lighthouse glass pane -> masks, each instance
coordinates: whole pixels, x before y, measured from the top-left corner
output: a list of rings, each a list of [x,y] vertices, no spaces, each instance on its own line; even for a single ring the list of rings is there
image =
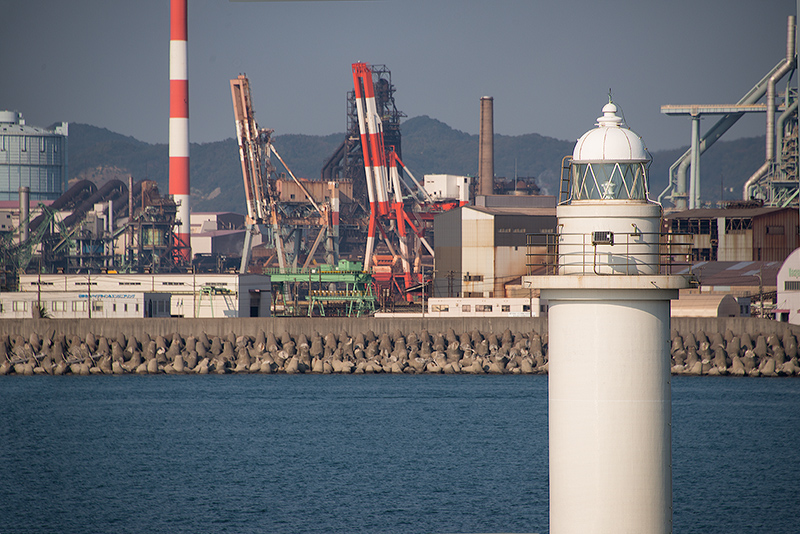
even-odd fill
[[[646,193],[645,166],[641,163],[573,163],[572,168],[572,200],[646,200]]]

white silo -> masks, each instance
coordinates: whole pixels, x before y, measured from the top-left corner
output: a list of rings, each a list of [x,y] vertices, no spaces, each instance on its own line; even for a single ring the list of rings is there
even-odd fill
[[[549,404],[550,534],[585,533],[635,533],[662,534],[671,532],[672,508],[671,470],[670,322],[670,301],[686,283],[685,278],[659,274],[660,205],[647,200],[647,153],[641,138],[622,124],[615,105],[609,101],[595,128],[577,140],[570,169],[570,196],[557,207],[558,276],[526,277],[526,284],[539,288],[549,307]]]
[[[68,179],[67,172],[67,146],[68,124],[63,122],[52,130],[27,125],[21,114],[15,111],[1,110],[0,115],[0,200],[17,200],[20,187],[29,187],[30,201],[54,200],[63,194]]]

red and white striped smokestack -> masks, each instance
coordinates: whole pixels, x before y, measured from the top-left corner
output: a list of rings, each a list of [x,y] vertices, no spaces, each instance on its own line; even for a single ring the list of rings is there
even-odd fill
[[[188,33],[187,14],[187,0],[171,0],[170,9],[171,22],[170,27],[170,105],[169,132],[169,192],[178,204],[177,218],[181,222],[175,235],[190,247],[185,256],[187,260],[191,259],[190,222],[189,135],[188,72],[187,37]]]

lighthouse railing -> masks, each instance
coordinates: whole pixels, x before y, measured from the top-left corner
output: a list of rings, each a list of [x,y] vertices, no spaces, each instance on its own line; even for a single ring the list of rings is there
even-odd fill
[[[661,233],[596,231],[585,233],[568,233],[557,231],[553,233],[537,233],[527,234],[527,275],[570,275],[629,276],[653,274],[676,274],[685,271],[692,263],[692,240],[689,234]]]

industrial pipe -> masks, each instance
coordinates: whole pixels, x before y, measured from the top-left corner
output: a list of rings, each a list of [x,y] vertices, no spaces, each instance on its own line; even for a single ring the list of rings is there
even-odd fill
[[[127,222],[128,226],[127,235],[127,240],[125,250],[125,256],[132,265],[133,257],[133,243],[134,239],[133,216],[134,212],[133,197],[133,177],[129,175],[128,178],[128,191],[127,204],[128,218]],[[140,183],[140,192],[141,190],[141,182]],[[197,316],[196,312],[194,316]]]
[[[780,67],[770,78],[767,86],[766,107],[766,160],[764,164],[748,179],[743,187],[743,200],[750,200],[750,190],[769,170],[775,160],[775,104],[776,84],[782,77],[795,68],[795,16],[789,16],[787,34],[787,55]]]
[[[346,140],[341,143],[330,157],[324,162],[321,172],[321,180],[329,182],[334,179],[334,174],[339,167],[344,157],[346,149]]]
[[[750,198],[749,189],[765,175],[769,169],[772,161],[765,161],[751,176],[744,185],[743,190],[743,200],[749,200]]]
[[[690,160],[686,158],[682,158],[672,164],[668,172],[668,178],[669,182],[666,189],[659,195],[658,202],[662,204],[662,198],[670,188],[672,177],[674,173],[676,177],[675,192],[672,196],[675,205],[678,210],[684,210],[688,208],[687,198],[688,196],[686,189],[686,173]],[[674,172],[677,167],[677,173]]]
[[[19,208],[20,226],[21,230],[19,238],[20,244],[25,243],[29,237],[29,222],[28,220],[29,216],[30,200],[29,196],[30,192],[30,188],[26,186],[19,187]]]
[[[147,180],[141,180],[134,183],[131,177],[129,177],[127,190],[128,192],[127,196],[119,197],[113,206],[113,210],[115,218],[121,218],[128,217],[132,222],[133,218],[133,210],[135,210],[136,204],[135,198],[140,198],[141,196],[142,185]]]
[[[766,113],[766,137],[765,148],[766,146],[765,161],[774,160],[775,130],[775,102],[776,84],[773,76],[770,80],[767,90],[766,103],[767,108]]]
[[[94,204],[106,201],[110,199],[114,199],[127,194],[127,186],[118,180],[111,180],[105,184],[79,206],[73,210],[72,214],[61,221],[66,228],[70,228],[75,224],[83,219],[87,211],[93,208]]]
[[[754,104],[765,95],[769,81],[775,73],[784,67],[787,61],[794,64],[795,47],[793,37],[795,33],[795,17],[791,16],[788,23],[789,29],[787,33],[787,57],[783,59],[738,101],[738,105]],[[673,197],[678,197],[675,202],[678,209],[686,209],[686,184],[687,180],[686,173],[689,166],[691,155],[691,148],[682,154],[670,167],[668,177],[669,182],[663,192],[657,198],[660,203],[672,186],[674,172],[676,193]],[[706,133],[701,140],[699,149],[701,154],[707,150],[745,114],[743,113],[730,113],[722,116]]]
[[[776,160],[780,158],[783,142],[784,126],[789,117],[796,113],[798,108],[798,101],[796,98],[784,111],[779,117],[775,127],[776,133],[775,156]]]
[[[789,15],[789,26],[786,32],[786,62],[784,68],[780,69],[783,74],[776,73],[770,79],[770,83],[767,89],[767,158],[776,161],[781,157],[778,151],[781,147],[775,142],[775,86],[780,78],[790,70],[797,66],[794,64],[795,42],[795,33],[796,29],[794,16]],[[770,91],[773,95],[770,99]],[[773,132],[770,136],[770,128]]]
[[[691,149],[692,153],[691,160],[691,173],[690,186],[689,209],[699,209],[700,190],[699,168],[700,158],[700,137],[699,130],[700,116],[696,115],[692,117],[692,144]]]
[[[113,267],[114,250],[114,246],[113,239],[114,229],[113,200],[109,198],[107,206],[107,236],[109,240],[107,245],[109,250],[108,254],[109,258],[107,261],[109,266]]]
[[[71,187],[48,207],[50,211],[59,211],[72,208],[87,197],[97,191],[96,185],[89,180],[81,180]],[[46,218],[46,213],[42,213],[33,220],[29,226],[29,231],[33,232],[37,230],[40,225]]]

